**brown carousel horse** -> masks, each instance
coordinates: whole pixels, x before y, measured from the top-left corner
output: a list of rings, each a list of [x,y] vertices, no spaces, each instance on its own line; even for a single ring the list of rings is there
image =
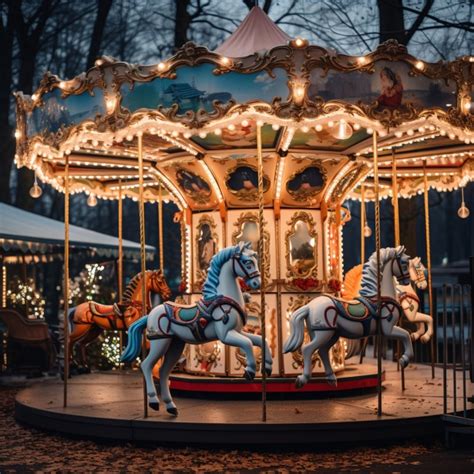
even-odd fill
[[[86,347],[100,335],[103,330],[113,330],[124,331],[142,315],[142,273],[138,273],[129,283],[123,293],[121,302],[110,305],[106,305],[91,301],[84,302],[73,308],[68,312],[69,328],[69,353],[72,357],[74,345],[77,343],[80,355],[79,362],[83,367],[87,367]],[[171,291],[161,270],[147,270],[145,278],[146,304],[146,313],[150,312],[152,308],[151,293],[159,294],[162,301],[167,301],[171,296]]]

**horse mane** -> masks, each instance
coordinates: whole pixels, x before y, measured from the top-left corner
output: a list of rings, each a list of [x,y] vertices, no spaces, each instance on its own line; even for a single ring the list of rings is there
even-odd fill
[[[205,300],[211,299],[217,296],[217,289],[219,282],[219,277],[223,264],[229,260],[235,252],[235,247],[229,247],[223,249],[214,255],[211,260],[208,270],[207,277],[202,290],[202,295]]]
[[[377,294],[377,256],[375,251],[363,266],[360,296],[369,297]],[[386,263],[396,256],[397,249],[393,248],[385,248],[380,250],[380,272],[382,272]]]
[[[342,298],[349,300],[351,300],[358,296],[360,291],[361,285],[362,276],[363,264],[359,264],[348,271],[345,275],[341,293]]]
[[[143,272],[139,272],[131,279],[123,293],[122,299],[125,303],[127,301],[131,301],[133,295],[137,287],[139,282],[141,281],[142,273]],[[146,273],[148,274],[151,270],[147,270]]]

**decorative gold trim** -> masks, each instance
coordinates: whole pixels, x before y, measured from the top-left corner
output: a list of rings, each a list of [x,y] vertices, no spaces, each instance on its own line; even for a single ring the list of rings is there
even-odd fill
[[[290,283],[296,278],[317,278],[318,258],[318,235],[316,229],[316,224],[312,216],[308,213],[304,211],[300,211],[293,214],[291,218],[287,223],[288,229],[285,235],[285,247],[286,249],[285,254],[287,271],[286,276]],[[314,257],[314,264],[304,272],[299,274],[295,275],[293,267],[291,264],[291,258],[290,239],[296,232],[296,224],[299,222],[304,222],[308,227],[309,236],[314,239],[313,255]]]
[[[258,175],[258,171],[256,166],[252,164],[245,162],[241,162],[236,165],[228,170],[225,175],[224,179],[226,188],[227,191],[240,200],[244,202],[253,202],[257,200],[258,196],[258,188],[256,185],[253,189],[247,190],[248,189],[233,190],[229,185],[229,180],[231,179],[231,175],[240,168],[244,167],[248,167]],[[264,173],[264,177],[263,179],[264,185],[263,192],[266,193],[270,188],[271,182],[267,174]]]
[[[213,217],[207,214],[203,214],[199,219],[195,231],[196,232],[195,239],[195,254],[196,276],[196,280],[194,284],[194,291],[200,291],[205,281],[207,276],[207,272],[208,268],[202,269],[199,264],[199,257],[198,253],[199,249],[200,234],[202,226],[205,224],[209,225],[211,232],[211,237],[214,242],[216,246],[214,254],[218,252],[219,246],[219,240],[217,232],[217,226],[215,222]]]
[[[242,227],[245,222],[254,222],[258,230],[258,217],[257,213],[252,211],[247,212],[242,212],[234,223],[234,227],[237,229],[232,233],[232,245],[236,245],[238,243],[237,239],[239,235],[242,231]],[[265,251],[269,256],[270,248],[270,235],[267,229],[268,225],[267,221],[264,218],[264,243]],[[264,268],[266,281],[270,284],[271,280],[270,275],[270,263],[269,259],[266,259]]]
[[[296,201],[302,202],[306,202],[310,198],[314,197],[322,192],[327,182],[327,171],[325,167],[319,162],[314,161],[302,168],[301,168],[295,172],[286,180],[286,184],[285,188],[287,193]],[[305,172],[310,168],[318,168],[322,176],[323,182],[321,187],[309,189],[297,190],[299,191],[290,190],[288,186],[290,181],[292,181],[296,176]]]

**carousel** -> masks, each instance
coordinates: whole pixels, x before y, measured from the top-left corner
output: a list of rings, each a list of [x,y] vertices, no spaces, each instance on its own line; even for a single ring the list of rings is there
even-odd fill
[[[290,38],[256,6],[235,32],[215,51],[188,42],[174,56],[154,65],[129,64],[104,55],[89,71],[69,80],[47,73],[32,96],[17,92],[16,164],[34,170],[37,181],[51,185],[65,195],[65,278],[68,282],[69,196],[85,192],[91,201],[119,199],[119,225],[123,221],[121,200],[134,199],[139,205],[142,275],[146,275],[144,207],[157,202],[160,221],[160,270],[166,275],[162,230],[162,202],[174,202],[179,210],[174,217],[181,230],[181,287],[177,301],[153,308],[142,284],[141,304],[110,308],[129,335],[122,360],[133,360],[142,351],[142,368],[148,385],[143,390],[140,374],[126,370],[68,378],[68,364],[64,364],[64,391],[56,384],[23,392],[17,399],[18,420],[65,432],[95,436],[182,442],[281,443],[314,442],[397,436],[409,429],[420,433],[439,425],[437,355],[432,344],[432,365],[411,367],[412,345],[433,340],[429,207],[429,189],[449,191],[465,187],[474,177],[473,57],[462,57],[450,62],[427,63],[410,55],[404,46],[390,40],[365,56],[349,56],[308,43],[304,38]],[[361,263],[367,263],[343,276],[342,226],[351,218],[345,201],[374,201],[376,253],[365,255],[363,213],[361,221]],[[398,197],[409,197],[424,194],[427,262],[406,255],[399,236]],[[395,233],[392,248],[381,248],[380,200],[390,197],[394,207]],[[65,283],[65,340],[69,342],[80,321],[68,304],[68,287]],[[399,339],[397,362],[382,361],[381,341],[384,336]],[[217,274],[226,267],[225,258],[230,259],[236,288],[226,295]],[[370,334],[377,343],[377,357],[353,362]],[[431,316],[423,313],[414,288],[427,291]],[[419,325],[412,337],[396,324],[402,316]],[[179,395],[173,404],[168,387],[168,373],[179,360],[179,370],[169,375],[171,392]],[[158,398],[150,374],[153,366],[162,395]],[[386,303],[384,293],[391,284],[394,303]],[[156,414],[147,408],[157,409],[160,397],[167,407]],[[64,344],[66,361],[71,358],[72,344]],[[227,298],[212,307],[205,298]],[[393,277],[404,287],[402,302]],[[336,321],[344,311],[350,326]],[[420,404],[410,402],[413,398],[434,397]],[[364,305],[364,295],[371,295],[373,303]],[[460,218],[470,213],[463,202]],[[163,329],[161,317],[173,322]],[[236,321],[237,327],[218,329]],[[113,399],[116,409],[104,407]],[[194,335],[182,335],[178,327]]]

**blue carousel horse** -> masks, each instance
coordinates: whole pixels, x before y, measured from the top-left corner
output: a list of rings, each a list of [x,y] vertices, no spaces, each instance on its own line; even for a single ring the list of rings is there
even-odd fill
[[[251,249],[251,242],[242,243],[223,249],[212,258],[203,290],[202,299],[191,305],[183,305],[168,301],[154,308],[148,315],[144,316],[131,325],[128,330],[128,344],[120,359],[125,362],[133,361],[139,354],[141,349],[141,335],[146,328],[147,337],[150,342],[150,351],[141,364],[141,369],[145,379],[149,406],[155,410],[159,410],[159,400],[152,376],[152,369],[161,356],[165,356],[160,370],[160,391],[168,413],[177,416],[178,411],[173,401],[169,388],[169,375],[182,353],[186,343],[197,344],[218,340],[225,344],[240,348],[246,355],[245,377],[252,381],[256,374],[256,363],[252,347],[254,345],[262,348],[262,340],[261,336],[241,331],[246,323],[245,301],[237,278],[242,278],[252,290],[260,289],[261,281],[256,252]],[[272,369],[272,355],[266,342],[266,357],[263,369],[270,376]]]
[[[297,389],[302,387],[310,380],[312,369],[312,355],[317,349],[324,365],[326,378],[330,384],[337,385],[337,380],[329,360],[329,351],[339,338],[356,339],[364,338],[377,333],[377,322],[380,321],[383,336],[402,340],[404,352],[399,361],[401,367],[406,367],[413,356],[413,350],[410,334],[404,329],[396,325],[404,312],[398,301],[394,277],[400,285],[408,285],[410,281],[410,257],[406,254],[403,245],[396,248],[380,249],[381,297],[381,306],[378,314],[377,309],[377,273],[376,253],[373,254],[363,267],[360,295],[352,300],[346,300],[329,295],[318,296],[292,314],[290,320],[290,335],[283,348],[284,353],[293,352],[303,344],[305,322],[311,341],[303,346],[304,372],[296,378]]]

